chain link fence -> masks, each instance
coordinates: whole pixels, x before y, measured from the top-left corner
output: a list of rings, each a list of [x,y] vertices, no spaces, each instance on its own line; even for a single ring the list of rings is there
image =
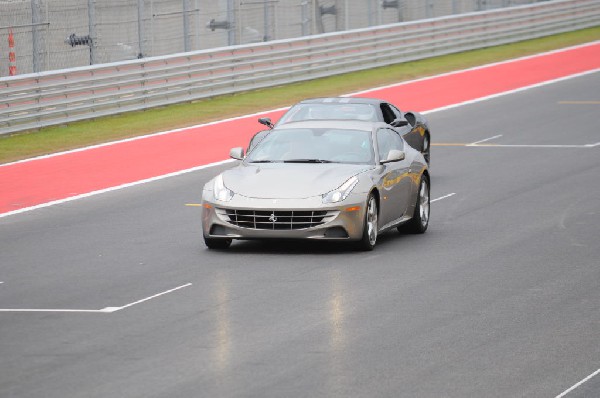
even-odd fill
[[[290,38],[443,16],[534,3],[541,0],[0,0],[0,77],[119,61],[220,47]]]

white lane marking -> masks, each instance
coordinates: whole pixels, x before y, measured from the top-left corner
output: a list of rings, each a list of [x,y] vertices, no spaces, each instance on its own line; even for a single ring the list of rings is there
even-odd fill
[[[175,288],[171,289],[165,291],[145,298],[125,305],[121,307],[107,307],[102,310],[107,310],[107,309],[111,312],[113,312],[127,308],[135,305],[140,304],[149,300],[165,295],[184,288],[192,285],[192,283],[189,283],[182,285]]]
[[[564,144],[566,145],[558,144],[467,144],[466,147],[479,147],[486,148],[484,147],[491,148],[497,147],[512,148],[592,148],[598,145],[574,145]]]
[[[111,313],[128,308],[135,305],[139,304],[158,297],[165,295],[192,285],[192,283],[189,283],[182,285],[145,298],[125,305],[120,307],[106,307],[102,309],[98,310],[76,309],[0,309],[0,313],[4,312],[7,313],[11,313],[24,312],[35,313],[39,312],[44,313],[48,312],[61,313]]]
[[[160,132],[100,144],[36,157],[3,164],[0,164],[0,167],[54,157],[72,153],[80,152],[97,148],[115,145],[117,144],[139,140],[151,137],[175,133],[191,129],[214,125],[225,122],[234,121],[278,111],[287,110],[289,107],[276,108],[278,109],[267,110],[246,115],[221,120],[187,127]],[[353,96],[373,92],[384,89],[392,88],[414,83],[462,73],[472,71],[483,69],[499,65],[521,61],[569,51],[598,44],[600,40],[550,51],[487,64],[459,70],[402,82],[347,94],[340,96]],[[432,110],[425,112],[433,112],[445,109],[445,107]],[[456,105],[451,105],[449,107],[460,106],[469,102],[467,102]]]
[[[600,374],[600,368],[593,373],[588,376],[559,395],[555,397],[557,398],[561,398],[565,396],[592,378],[599,374]]]
[[[588,144],[584,146],[588,147],[593,147],[600,146],[600,142],[593,144]]]
[[[181,132],[192,129],[205,127],[227,122],[234,121],[257,116],[261,116],[268,113],[286,110],[290,107],[284,107],[282,108],[272,109],[242,116],[234,117],[197,125],[171,130],[133,137],[125,139],[84,147],[66,151],[49,154],[21,160],[9,163],[0,164],[0,167],[4,167],[21,163],[25,163],[60,156],[74,153],[83,152],[90,150],[140,140],[165,135]]]
[[[600,40],[591,42],[555,50],[506,60],[473,67],[426,77],[416,79],[369,89],[362,91],[349,94],[342,96],[349,96],[366,94],[375,91],[398,87],[405,85],[437,78],[449,76],[466,72],[479,70],[500,65],[517,62],[521,61],[569,51],[589,46],[593,46],[600,43]]]
[[[40,312],[61,313],[100,313],[106,311],[100,310],[96,310],[74,309],[0,309],[0,313],[12,313],[25,312],[36,313]]]
[[[126,188],[147,183],[192,172],[207,168],[218,166],[233,162],[233,159],[227,159],[227,160],[199,166],[184,170],[143,180],[138,181],[104,189],[62,199],[44,203],[37,205],[16,210],[0,214],[0,218],[18,214],[42,208],[64,203],[101,194]]]
[[[465,146],[475,146],[479,144],[493,140],[497,138],[499,138],[503,136],[501,135],[497,135],[492,137],[491,137],[468,144]]]
[[[103,193],[138,185],[211,167],[234,161],[229,159],[222,161],[196,167],[131,183],[92,192],[46,203],[0,214],[0,218],[46,207],[92,196]],[[90,149],[114,145],[123,142],[133,141],[159,135],[163,135],[188,129],[191,129],[245,118],[279,110],[284,110],[288,108],[279,108],[275,110],[266,111],[244,116],[217,121],[185,128],[136,137],[124,140],[107,143],[89,147],[82,148],[71,151],[62,152],[0,165],[0,167],[7,166],[12,164],[21,163],[57,156],[74,152],[81,152]],[[525,87],[471,100],[426,111],[419,113],[426,114],[442,111],[491,99],[506,95],[539,87],[557,82],[564,81],[600,71],[600,67],[598,69],[543,82]],[[416,80],[397,84],[379,88],[380,89],[391,87],[395,87],[412,82],[429,79],[454,73],[459,73],[464,71],[481,69],[494,64],[491,64],[482,66]],[[539,56],[554,53],[585,46],[586,45],[583,45],[536,55]],[[500,63],[507,63],[520,60],[519,58],[514,60],[503,61]],[[350,95],[356,95],[362,92],[347,94]],[[587,45],[595,44],[600,42],[598,41]],[[370,92],[374,90],[370,90],[362,93]],[[530,56],[531,59],[536,56]]]
[[[431,200],[430,203],[431,203],[448,198],[453,196],[457,194],[455,193],[452,193],[448,194],[444,196]]]

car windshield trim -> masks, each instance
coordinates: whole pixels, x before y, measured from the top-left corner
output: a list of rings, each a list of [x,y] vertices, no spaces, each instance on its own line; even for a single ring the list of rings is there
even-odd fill
[[[330,160],[320,159],[287,159],[289,160],[284,160],[283,163],[338,163],[340,162],[335,162]]]

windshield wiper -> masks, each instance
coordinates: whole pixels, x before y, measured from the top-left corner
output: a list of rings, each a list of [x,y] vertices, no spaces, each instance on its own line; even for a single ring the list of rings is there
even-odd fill
[[[285,160],[284,163],[335,163],[333,162],[328,160],[320,159],[292,159],[290,160]]]
[[[280,161],[268,160],[252,160],[248,162],[251,163],[275,163]]]

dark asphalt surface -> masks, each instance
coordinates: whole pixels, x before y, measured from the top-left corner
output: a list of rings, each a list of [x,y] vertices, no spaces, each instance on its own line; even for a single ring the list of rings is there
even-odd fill
[[[208,251],[202,243],[199,208],[184,205],[199,202],[203,183],[219,171],[213,168],[0,219],[0,309],[70,309],[93,310],[130,305],[115,312],[0,312],[0,397],[532,397],[555,397],[600,368],[600,146],[569,148],[545,147],[447,146],[432,147],[432,198],[456,194],[432,204],[430,231],[421,236],[385,234],[373,253],[354,252],[348,246],[299,242],[236,242],[226,252]],[[593,74],[429,115],[434,143],[471,143],[502,135],[483,144],[524,145],[586,145],[600,142],[599,104],[563,104],[559,101],[599,101],[600,73]],[[596,376],[566,397],[600,397],[600,376]],[[188,283],[193,284],[145,301],[139,301]]]

